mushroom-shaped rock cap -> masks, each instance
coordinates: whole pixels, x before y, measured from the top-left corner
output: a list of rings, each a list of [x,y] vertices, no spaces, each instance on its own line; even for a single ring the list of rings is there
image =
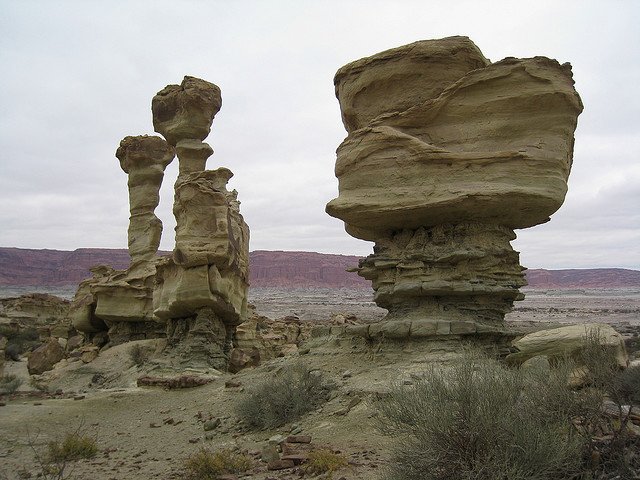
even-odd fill
[[[121,167],[126,173],[130,173],[133,168],[138,167],[142,168],[155,165],[160,165],[163,171],[175,156],[175,149],[162,138],[158,136],[153,136],[143,135],[141,136],[126,136],[120,143],[120,145],[116,152],[116,157],[119,159]]]
[[[209,134],[213,119],[222,106],[221,93],[219,87],[212,83],[193,77],[185,76],[180,85],[168,85],[154,96],[152,100],[152,109],[154,130],[164,136],[170,144],[175,146],[180,140],[191,139],[204,140]]]
[[[479,222],[515,228],[526,228],[546,221],[563,203],[572,162],[574,131],[583,105],[574,87],[570,65],[543,57],[523,59],[510,58],[465,72],[458,68],[459,77],[449,76],[463,50],[449,49],[452,60],[448,63],[444,57],[432,65],[431,74],[439,81],[437,89],[426,75],[419,78],[404,73],[406,64],[411,63],[412,49],[407,46],[378,54],[390,69],[383,68],[370,57],[351,64],[339,72],[359,72],[352,84],[360,83],[361,93],[345,97],[338,86],[343,118],[357,126],[338,148],[335,173],[339,180],[339,196],[327,204],[327,213],[344,221],[349,234],[367,240],[375,240],[384,232],[450,223]],[[419,91],[420,81],[431,98],[421,100],[410,96]],[[390,52],[407,55],[409,59],[394,59]],[[400,73],[394,77],[393,68],[398,68]],[[440,91],[447,78],[450,84]],[[410,101],[401,96],[406,91]],[[452,39],[443,39],[448,46]]]
[[[487,66],[490,62],[484,56],[477,46],[466,36],[455,36],[441,39],[419,41],[382,52],[350,63],[339,69],[334,78],[335,92],[340,104],[344,126],[348,132],[363,128],[379,115],[401,111],[417,104],[436,97],[447,87],[470,71]]]

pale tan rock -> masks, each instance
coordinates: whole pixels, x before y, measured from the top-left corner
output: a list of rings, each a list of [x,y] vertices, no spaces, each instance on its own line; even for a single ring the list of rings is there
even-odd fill
[[[109,266],[99,265],[91,268],[92,277],[80,283],[70,307],[69,317],[75,329],[81,332],[88,333],[94,333],[107,330],[106,324],[95,315],[95,299],[91,291],[92,286],[100,283],[106,281],[115,270]]]
[[[207,159],[213,154],[213,150],[209,144],[198,140],[190,139],[185,139],[178,142],[176,146],[176,151],[179,158],[179,178],[189,173],[202,172],[205,168]]]
[[[128,247],[133,262],[153,259],[159,247],[162,230],[162,222],[155,216],[154,211],[159,203],[159,192],[167,165],[172,161],[175,155],[175,150],[163,139],[157,136],[144,136],[127,136],[121,142],[116,154],[122,168],[128,175],[129,203],[130,207],[130,223],[128,233]]]
[[[199,309],[206,307],[212,308],[226,323],[237,325],[245,319],[247,304],[247,283],[231,270],[220,272],[215,266],[203,265],[185,268],[168,259],[158,265],[157,273],[155,278],[156,284],[153,294],[153,312],[156,318],[162,321],[166,321],[170,318],[180,318],[195,315]]]
[[[312,324],[305,323],[291,317],[275,320],[256,314],[252,311],[248,319],[236,327],[235,342],[238,348],[245,352],[258,352],[260,360],[268,360],[281,356],[298,354],[298,345],[311,337]]]
[[[510,245],[515,230],[546,222],[564,201],[573,153],[573,135],[582,104],[573,86],[570,66],[542,57],[526,59],[510,58],[491,64],[467,37],[451,37],[443,39],[423,41],[390,50],[343,66],[335,76],[336,90],[348,136],[337,150],[336,172],[339,182],[339,196],[327,204],[327,213],[344,221],[347,232],[355,237],[376,242],[375,253],[361,262],[358,274],[372,281],[376,303],[390,311],[387,320],[452,320],[447,334],[468,335],[502,323],[514,300],[523,298],[517,289],[526,284],[517,252]]]
[[[224,167],[213,171],[209,170],[190,174],[177,182],[174,207],[173,211],[176,218],[176,246],[174,252],[174,259],[177,264],[187,267],[202,265],[216,265],[219,269],[236,268],[242,276],[248,271],[248,249],[249,231],[239,211],[235,191],[229,192],[225,186],[233,173]]]
[[[510,363],[520,364],[531,358],[543,355],[550,359],[561,359],[565,357],[576,357],[584,347],[588,337],[592,339],[592,333],[597,332],[601,344],[611,349],[611,351],[620,367],[626,368],[629,361],[626,350],[623,337],[608,324],[580,324],[552,329],[543,330],[529,334],[515,341],[512,346],[518,351],[511,354],[506,358]]]
[[[249,230],[240,213],[236,191],[227,191],[226,184],[233,174],[227,169],[205,170],[207,159],[214,151],[203,141],[209,133],[213,119],[221,106],[220,89],[213,84],[193,77],[185,77],[181,85],[169,85],[152,99],[153,127],[166,138],[144,136],[124,138],[116,154],[129,178],[130,208],[129,249],[133,261],[127,270],[100,269],[78,289],[72,315],[74,325],[81,331],[102,336],[108,328],[108,340],[112,346],[127,341],[166,337],[167,348],[158,353],[181,364],[187,361],[198,367],[224,369],[227,363],[235,326],[246,319],[248,282]],[[154,214],[164,170],[176,152],[179,160],[179,175],[175,185],[176,245],[171,259],[156,257],[162,231],[161,221]]]
[[[403,111],[415,105],[436,97],[446,88],[470,71],[487,66],[489,62],[474,43],[466,37],[450,37],[445,39],[420,41],[407,45],[392,49],[352,62],[339,69],[334,80],[336,95],[339,100],[344,125],[348,132],[365,127],[375,118],[383,114]]]
[[[219,87],[207,81],[186,75],[180,85],[169,85],[155,95],[152,101],[152,109],[154,130],[164,136],[170,144],[176,146],[180,140],[191,139],[203,140],[208,136],[213,119],[221,107],[222,103]]]
[[[55,338],[50,338],[48,341],[33,351],[29,356],[27,364],[28,371],[30,375],[36,375],[52,369],[56,363],[64,358],[64,350]]]

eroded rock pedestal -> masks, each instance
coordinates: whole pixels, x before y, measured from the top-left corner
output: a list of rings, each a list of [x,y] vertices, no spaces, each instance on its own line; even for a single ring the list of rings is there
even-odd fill
[[[129,190],[131,215],[128,238],[131,266],[123,272],[100,266],[93,270],[94,277],[81,284],[75,298],[72,314],[76,328],[87,333],[108,329],[110,341],[114,343],[166,335],[171,352],[189,364],[225,369],[236,326],[246,319],[247,302],[249,230],[240,213],[236,191],[227,191],[226,184],[233,174],[229,169],[205,170],[206,159],[214,152],[204,140],[209,133],[213,119],[221,106],[220,89],[213,84],[193,77],[185,77],[181,85],[169,85],[152,98],[153,127],[166,138],[144,136],[124,138],[116,154],[124,171],[129,174]],[[176,246],[170,259],[156,257],[163,226],[154,213],[165,168],[177,152],[179,162],[179,175],[175,185],[174,214],[176,218]]]
[[[206,160],[213,152],[210,146],[202,141],[209,133],[213,119],[221,106],[220,90],[216,85],[193,77],[185,77],[181,85],[171,85],[159,92],[152,100],[154,128],[176,147],[179,161],[179,175],[175,185],[174,214],[176,218],[176,243],[172,258],[164,260],[158,267],[154,297],[154,315],[167,323],[169,343],[181,349],[185,358],[201,357],[207,359],[217,368],[226,366],[236,326],[246,319],[248,282],[249,230],[240,213],[236,190],[228,192],[226,185],[233,174],[229,169],[204,170]]]
[[[375,242],[374,253],[360,263],[358,274],[372,281],[376,303],[390,311],[383,323],[369,327],[366,336],[425,336],[493,332],[503,324],[504,315],[521,296],[518,289],[526,284],[518,256],[509,243],[515,238],[514,229],[530,227],[545,222],[563,203],[572,162],[574,132],[582,104],[574,88],[570,65],[542,57],[523,59],[508,58],[491,64],[467,37],[451,37],[446,39],[422,41],[387,51],[343,66],[336,74],[335,85],[344,124],[349,134],[337,150],[336,175],[339,180],[339,196],[327,205],[327,213],[344,221],[347,232],[355,237]]]

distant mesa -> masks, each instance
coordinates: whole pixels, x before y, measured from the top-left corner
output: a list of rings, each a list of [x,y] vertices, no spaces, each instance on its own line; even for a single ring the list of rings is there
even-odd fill
[[[130,262],[128,249],[100,249],[86,248],[69,251],[9,248],[0,247],[0,286],[72,286],[92,275],[88,269],[97,264],[107,264],[116,269],[126,269]],[[360,257],[356,256],[287,251],[268,251],[260,250],[249,253],[251,287],[271,287],[294,288],[314,287],[319,288],[361,288],[370,289],[370,282],[347,270],[358,265]],[[532,269],[525,272],[529,288],[542,289],[632,288],[640,286],[640,271],[620,268],[601,268],[597,269],[572,269],[558,270]],[[173,252],[159,251],[158,255],[169,256]]]

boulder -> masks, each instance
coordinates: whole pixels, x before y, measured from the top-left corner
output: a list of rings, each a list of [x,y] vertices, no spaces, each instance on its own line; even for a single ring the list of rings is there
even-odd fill
[[[214,84],[195,77],[185,76],[180,85],[168,85],[154,96],[152,102],[153,123],[155,131],[163,135],[171,145],[176,145],[180,140],[191,139],[204,140],[210,132],[212,121],[222,105],[221,93],[219,88]]]
[[[603,324],[580,324],[538,331],[527,335],[513,342],[513,346],[517,351],[507,356],[507,361],[513,364],[522,364],[535,357],[544,356],[548,359],[561,359],[565,357],[577,357],[583,349],[588,336],[591,336],[593,332],[597,332],[601,343],[609,348],[621,368],[626,368],[629,362],[623,337],[609,325]]]
[[[255,348],[248,350],[238,348],[234,348],[230,353],[229,364],[228,369],[230,373],[236,373],[246,368],[258,366],[260,365],[260,352]]]
[[[64,350],[55,338],[50,338],[48,341],[33,351],[29,356],[27,365],[28,371],[30,375],[39,375],[48,370],[52,370],[55,364],[64,358]]]

